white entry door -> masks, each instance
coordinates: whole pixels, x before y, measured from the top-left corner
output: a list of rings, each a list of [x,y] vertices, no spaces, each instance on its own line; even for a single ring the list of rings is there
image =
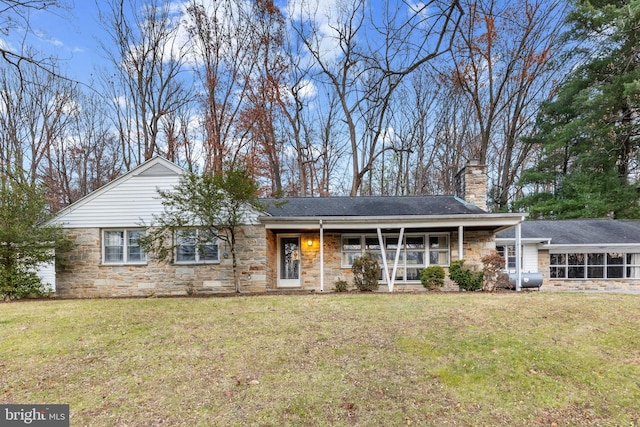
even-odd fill
[[[278,287],[300,287],[300,282],[301,255],[300,248],[300,236],[280,236],[278,240]]]

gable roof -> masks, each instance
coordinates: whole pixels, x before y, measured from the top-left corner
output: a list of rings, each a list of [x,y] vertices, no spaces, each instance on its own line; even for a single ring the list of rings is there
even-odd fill
[[[591,219],[573,219],[569,220],[540,220],[524,221],[521,226],[521,236],[523,240],[527,240],[547,243],[548,246],[558,246],[619,245],[640,244],[640,220]],[[515,229],[511,228],[498,233],[495,238],[510,240],[515,239]]]
[[[269,228],[291,229],[300,228],[319,228],[321,222],[323,228],[346,229],[421,227],[446,227],[469,226],[495,230],[515,225],[524,219],[524,214],[492,214],[454,196],[360,196],[356,197],[295,197],[279,199],[263,199],[262,203],[266,205],[265,214],[259,220]]]
[[[69,228],[94,227],[133,227],[138,226],[145,221],[150,221],[153,213],[161,212],[161,204],[157,192],[158,188],[167,190],[178,183],[180,175],[186,172],[181,167],[159,156],[155,156],[114,180],[59,211],[49,223],[57,223]]]

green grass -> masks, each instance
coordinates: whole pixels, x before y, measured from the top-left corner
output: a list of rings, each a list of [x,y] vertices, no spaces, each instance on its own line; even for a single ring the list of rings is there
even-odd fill
[[[69,403],[72,425],[296,426],[351,425],[377,426],[422,425],[639,425],[640,411],[640,296],[532,293],[514,294],[457,293],[453,294],[350,294],[216,298],[31,301],[0,304],[0,403]]]

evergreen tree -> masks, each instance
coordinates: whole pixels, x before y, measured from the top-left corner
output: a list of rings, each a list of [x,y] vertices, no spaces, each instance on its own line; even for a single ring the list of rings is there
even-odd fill
[[[40,186],[13,179],[3,174],[0,178],[0,220],[3,224],[0,228],[0,298],[7,299],[21,298],[30,295],[36,295],[40,296],[46,293],[46,289],[36,273],[38,265],[55,261],[55,251],[65,251],[71,248],[71,242],[64,234],[60,227],[44,224],[51,217],[47,211],[44,188]]]
[[[640,111],[640,0],[618,1],[593,1],[579,0],[569,19],[572,25],[572,34],[576,42],[575,52],[586,58],[559,87],[554,98],[542,106],[538,119],[538,133],[528,142],[541,145],[543,158],[537,165],[523,173],[521,184],[530,186],[531,194],[521,199],[516,206],[527,208],[533,218],[567,218],[612,216],[619,218],[637,217],[640,213],[638,202],[638,156],[640,123],[637,116]]]

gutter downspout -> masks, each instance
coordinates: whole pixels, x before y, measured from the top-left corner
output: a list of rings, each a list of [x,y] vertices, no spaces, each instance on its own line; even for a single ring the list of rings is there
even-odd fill
[[[319,240],[320,250],[320,291],[324,293],[324,244],[323,225],[322,218],[319,221],[319,232],[320,236]]]
[[[459,255],[458,259],[460,260],[464,259],[463,243],[464,237],[464,228],[461,224],[458,228],[458,253]]]

